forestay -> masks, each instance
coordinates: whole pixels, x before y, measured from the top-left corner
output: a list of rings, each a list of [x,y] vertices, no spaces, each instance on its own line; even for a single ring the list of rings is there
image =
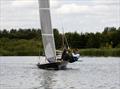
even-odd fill
[[[44,47],[45,54],[46,58],[48,61],[49,62],[55,62],[56,60],[56,56],[55,45],[53,33],[51,22],[50,11],[49,0],[39,0],[39,5],[40,19],[41,25],[42,39]]]

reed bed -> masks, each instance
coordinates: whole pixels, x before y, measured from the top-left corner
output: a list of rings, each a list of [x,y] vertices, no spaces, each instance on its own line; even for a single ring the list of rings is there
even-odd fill
[[[90,49],[81,49],[80,51],[80,55],[83,56],[109,56],[120,57],[120,48],[113,48],[107,49],[109,48],[104,48],[98,49],[92,48]]]

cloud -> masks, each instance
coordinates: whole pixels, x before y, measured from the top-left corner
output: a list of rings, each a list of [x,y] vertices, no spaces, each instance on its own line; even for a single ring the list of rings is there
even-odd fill
[[[32,5],[30,6],[34,5],[37,5],[38,4],[38,0],[16,0],[12,2],[12,5],[16,7],[26,7]],[[56,0],[50,0],[50,4],[51,8],[55,8],[59,6],[60,5],[60,1]]]
[[[61,2],[62,1],[56,0],[50,0],[50,7],[53,8],[58,8],[60,6]]]
[[[77,14],[86,13],[95,13],[99,11],[105,11],[109,9],[109,7],[105,5],[100,5],[96,6],[98,5],[93,6],[89,5],[91,6],[87,5],[83,5],[71,4],[65,4],[67,5],[62,5],[60,8],[56,9],[56,12],[59,14],[75,14],[79,13]]]
[[[12,2],[12,6],[21,7],[30,5],[34,5],[36,1],[37,0],[16,0]]]
[[[119,4],[118,0],[113,0],[115,1],[111,0],[106,1],[100,0],[93,0],[89,1],[85,1],[87,3],[83,3],[84,1],[80,1],[82,2],[78,1],[74,2],[74,0],[72,3],[72,0],[70,4],[70,2],[68,3],[62,4],[61,7],[57,8],[56,7],[55,13],[60,14],[64,14],[62,15],[66,14],[70,14],[68,15],[73,14],[82,14],[86,13],[91,15],[91,14],[95,15],[98,14],[102,14],[100,15],[104,14],[104,15],[108,13],[113,13],[113,10],[117,11],[115,10],[118,8],[120,8],[119,5]]]
[[[95,4],[103,4],[101,5],[105,4],[108,5],[119,4],[120,2],[119,0],[93,0],[92,2]]]
[[[53,29],[54,27],[60,29],[61,29],[61,24],[60,24],[62,21],[66,32],[70,31],[74,31],[78,29],[79,31],[86,32],[91,32],[102,31],[105,26],[119,26],[120,19],[119,12],[120,8],[119,4],[119,0],[50,0],[52,21]],[[0,27],[1,29],[6,28],[8,29],[13,28],[30,28],[34,27],[35,28],[39,28],[40,26],[39,19],[38,0],[1,0],[0,5],[1,5],[0,10],[1,11],[0,16]]]
[[[82,6],[72,3],[74,4],[67,4],[63,5],[55,11],[60,14],[64,14],[77,13],[86,12],[90,9],[89,8],[88,6]]]

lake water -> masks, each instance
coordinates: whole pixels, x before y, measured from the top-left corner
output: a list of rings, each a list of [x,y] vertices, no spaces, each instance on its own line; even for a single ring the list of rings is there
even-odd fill
[[[5,57],[1,56],[0,59],[0,89],[120,89],[120,58],[116,57],[81,57],[78,62],[72,63],[73,64],[68,64],[68,69],[66,70],[61,70],[57,71],[51,70],[46,70],[38,69],[36,65],[38,63],[39,59],[39,58],[35,56],[29,57],[9,57]]]

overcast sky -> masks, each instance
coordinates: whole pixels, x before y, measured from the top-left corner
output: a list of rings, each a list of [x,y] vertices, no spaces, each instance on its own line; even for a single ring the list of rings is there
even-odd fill
[[[75,32],[73,31],[82,32],[100,32],[104,30],[104,27],[108,26],[110,27],[114,26],[115,27],[119,27],[120,25],[120,0],[50,0],[51,11],[52,23],[53,28],[58,28],[62,33],[62,26],[66,32]],[[39,14],[38,5],[38,0],[0,0],[0,29],[4,29],[19,28],[40,28]]]

